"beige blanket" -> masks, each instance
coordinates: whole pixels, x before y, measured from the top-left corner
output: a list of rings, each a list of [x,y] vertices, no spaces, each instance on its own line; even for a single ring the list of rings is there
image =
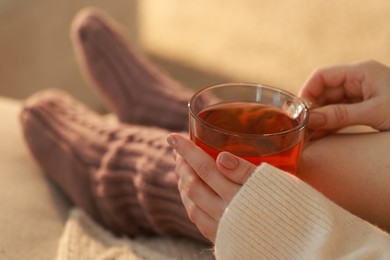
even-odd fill
[[[56,260],[69,260],[80,259],[84,260],[117,259],[135,260],[142,259],[156,259],[160,260],[171,259],[213,259],[212,248],[206,248],[202,245],[186,239],[175,239],[162,237],[150,238],[142,238],[132,239],[115,237],[92,220],[80,209],[73,209],[70,214],[60,241]]]

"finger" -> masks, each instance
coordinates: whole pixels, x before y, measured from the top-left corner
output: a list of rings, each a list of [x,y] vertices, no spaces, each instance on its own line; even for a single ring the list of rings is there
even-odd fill
[[[229,179],[234,182],[241,185],[245,183],[245,181],[249,178],[256,168],[255,164],[252,164],[247,161],[227,152],[221,152],[218,156],[216,161],[218,169]]]
[[[180,193],[183,204],[186,210],[190,220],[195,224],[203,236],[204,236],[208,239],[213,242],[215,241],[216,232],[218,224],[218,222],[207,214],[207,213],[200,208],[190,199],[189,199],[185,193]]]
[[[358,125],[372,125],[372,116],[366,115],[367,111],[372,111],[371,107],[372,103],[370,100],[365,102],[358,103],[352,104],[339,104],[329,105],[321,107],[311,110],[308,124],[308,128],[313,129],[339,129],[347,126]]]
[[[168,143],[175,149],[177,153],[183,157],[194,170],[201,179],[212,189],[221,197],[225,200],[230,199],[232,191],[237,189],[237,184],[231,181],[222,175],[217,168],[215,160],[209,155],[191,141],[178,134],[170,134],[167,138]]]
[[[363,95],[361,83],[363,79],[363,73],[360,68],[359,64],[353,64],[351,65],[334,66],[316,70],[308,79],[300,91],[298,95],[305,100],[309,100],[321,106],[326,104],[339,102],[346,99],[351,100],[361,99]]]
[[[308,79],[304,84],[298,95],[303,98],[307,98],[311,100],[318,100],[321,95],[324,91],[325,88],[330,87],[338,87],[345,83],[347,66],[333,66],[335,67],[330,67],[318,69],[311,74]]]
[[[188,198],[211,217],[216,220],[219,220],[223,213],[226,207],[226,204],[223,199],[212,190],[200,178],[188,164],[186,161],[182,161],[178,168],[180,179],[179,177],[178,187],[181,194],[185,194]]]

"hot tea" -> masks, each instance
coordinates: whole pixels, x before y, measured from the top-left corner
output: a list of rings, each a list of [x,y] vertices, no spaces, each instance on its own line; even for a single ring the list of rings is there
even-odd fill
[[[201,125],[196,126],[196,128],[191,130],[191,138],[196,144],[212,156],[216,158],[221,151],[228,151],[247,160],[252,163],[258,165],[264,161],[281,169],[292,173],[296,173],[297,162],[300,155],[303,139],[298,139],[296,134],[288,134],[289,131],[299,126],[299,122],[277,107],[253,102],[230,102],[211,106],[199,112],[198,116],[208,124],[212,125],[212,128]]]

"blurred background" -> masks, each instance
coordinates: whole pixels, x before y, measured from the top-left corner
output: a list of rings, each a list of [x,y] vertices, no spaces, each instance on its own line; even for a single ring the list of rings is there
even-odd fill
[[[373,58],[390,66],[390,34],[388,30],[390,23],[390,1],[379,0],[364,1],[360,0],[340,1],[333,0],[325,1],[315,0],[311,1],[227,0],[202,0],[198,1],[182,0],[109,0],[0,0],[0,96],[22,99],[41,89],[54,87],[64,89],[96,110],[104,111],[104,107],[95,93],[91,91],[81,74],[75,58],[69,36],[69,28],[74,15],[85,6],[94,6],[100,8],[126,27],[131,40],[143,54],[184,84],[194,89],[212,84],[229,81],[241,81],[262,83],[280,87],[296,93],[306,79],[315,68],[341,63],[347,63]]]

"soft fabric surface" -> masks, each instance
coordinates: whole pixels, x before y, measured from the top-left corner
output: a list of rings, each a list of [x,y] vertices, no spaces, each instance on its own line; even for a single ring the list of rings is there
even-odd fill
[[[188,236],[202,241],[206,240],[190,220],[182,204],[177,185],[177,177],[174,171],[175,166],[171,148],[165,140],[169,132],[165,129],[127,124],[117,124],[113,122],[107,122],[106,118],[97,114],[65,92],[54,89],[44,91],[38,92],[24,101],[21,116],[21,123],[26,143],[43,172],[60,187],[77,206],[81,208],[98,223],[117,235],[126,235],[130,237],[162,235],[179,236]]]
[[[54,258],[56,253],[58,241],[62,233],[67,216],[69,207],[67,201],[62,195],[43,175],[30,157],[24,144],[21,134],[19,119],[20,103],[14,100],[0,97],[0,115],[2,119],[0,126],[0,202],[2,209],[0,216],[0,228],[1,232],[0,241],[0,259],[10,259],[14,260],[23,259],[38,259],[42,260]]]
[[[71,38],[74,44],[75,54],[81,68],[82,74],[89,82],[91,87],[99,93],[106,106],[118,117],[121,122],[166,128],[172,131],[179,131],[186,130],[188,118],[187,103],[193,93],[174,79],[170,77],[149,61],[136,49],[133,42],[129,41],[127,35],[128,31],[102,10],[93,8],[84,8],[77,14],[72,23],[71,30]]]
[[[74,209],[71,213],[60,241],[57,260],[84,259],[82,260],[115,259],[126,259],[130,260],[147,259],[157,259],[161,260],[172,259],[186,259],[190,260],[207,259],[214,259],[210,250],[204,249],[203,245],[197,244],[190,240],[182,239],[173,239],[161,237],[152,239],[140,238],[132,240],[125,238],[117,238],[113,236],[91,220],[82,210]]]

